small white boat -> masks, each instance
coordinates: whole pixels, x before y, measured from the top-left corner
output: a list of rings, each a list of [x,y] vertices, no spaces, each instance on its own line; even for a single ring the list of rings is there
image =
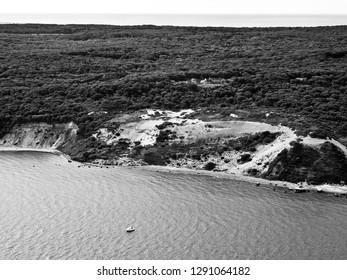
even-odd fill
[[[135,231],[135,228],[131,227],[128,227],[126,230],[126,232],[131,232]]]

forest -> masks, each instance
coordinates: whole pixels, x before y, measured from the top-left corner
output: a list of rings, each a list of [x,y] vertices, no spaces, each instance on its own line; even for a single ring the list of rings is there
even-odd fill
[[[304,135],[309,134],[320,138],[331,137],[347,146],[347,26],[299,28],[235,28],[152,26],[70,25],[0,24],[0,138],[16,125],[29,122],[59,123],[73,121],[80,127],[78,137],[86,139],[104,123],[120,112],[128,112],[146,108],[166,109],[170,110],[208,108],[229,114],[234,111],[243,112],[243,119],[281,123],[295,129]],[[264,112],[271,112],[266,119]]]

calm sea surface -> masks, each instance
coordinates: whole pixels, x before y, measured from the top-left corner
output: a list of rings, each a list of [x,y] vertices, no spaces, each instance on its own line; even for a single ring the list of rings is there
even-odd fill
[[[79,167],[78,163],[68,163],[65,158],[51,154],[34,152],[0,152],[0,259],[347,259],[347,199],[315,194],[288,194],[256,187],[249,183],[192,174],[159,172],[137,168],[120,168]],[[125,231],[128,226],[134,226],[137,230],[131,234]]]
[[[141,25],[145,24],[162,25],[189,26],[214,26],[237,27],[266,27],[289,26],[320,26],[343,25],[347,25],[347,15],[256,15],[249,15],[237,14],[239,15],[223,14],[219,15],[213,14],[0,14],[0,23],[42,23],[65,24],[100,24],[123,25]]]

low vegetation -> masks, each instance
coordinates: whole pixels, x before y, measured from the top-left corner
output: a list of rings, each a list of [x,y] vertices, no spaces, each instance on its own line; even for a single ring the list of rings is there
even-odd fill
[[[265,145],[270,143],[274,141],[280,134],[279,132],[277,133],[271,133],[268,131],[264,131],[264,132],[252,134],[234,139],[229,140],[227,145],[229,149],[233,149],[239,151],[247,151],[252,152],[256,151],[257,144],[258,145]]]

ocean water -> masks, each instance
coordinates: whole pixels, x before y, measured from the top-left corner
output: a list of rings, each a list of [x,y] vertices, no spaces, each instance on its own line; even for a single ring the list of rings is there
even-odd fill
[[[347,199],[315,194],[290,194],[257,187],[249,183],[189,173],[172,173],[133,167],[87,167],[75,162],[70,163],[63,157],[41,152],[0,152],[0,259],[347,259]],[[135,227],[136,231],[130,234],[124,230],[129,226]]]
[[[142,25],[146,24],[161,25],[188,26],[214,26],[237,27],[275,27],[284,26],[288,27],[309,26],[324,26],[347,25],[347,14],[341,15],[269,15],[225,14],[134,14],[0,14],[0,23],[40,23],[63,24],[99,24],[122,25]]]

